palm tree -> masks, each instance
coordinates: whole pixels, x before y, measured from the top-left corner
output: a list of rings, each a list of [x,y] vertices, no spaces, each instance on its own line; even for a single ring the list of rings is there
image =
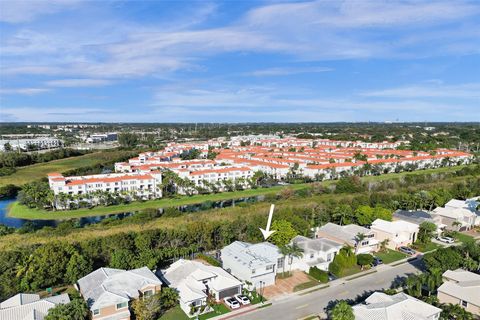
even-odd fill
[[[387,247],[390,241],[390,240],[391,239],[388,238],[384,239],[384,240],[380,242],[380,251],[385,252],[387,251]]]
[[[420,297],[421,295],[422,283],[421,279],[418,276],[414,275],[410,275],[406,280],[407,293],[414,297]]]
[[[345,301],[343,300],[341,301],[335,305],[331,312],[331,319],[334,320],[354,320],[355,318],[352,307]]]
[[[293,243],[293,244],[288,247],[290,247],[289,258],[290,271],[289,272],[291,273],[293,258],[301,258],[303,255],[303,249],[298,246],[297,244]]]
[[[359,244],[361,244],[362,241],[366,238],[365,234],[359,232],[355,237],[355,247],[358,248]]]
[[[285,274],[285,267],[287,259],[287,256],[289,256],[291,248],[291,247],[287,245],[283,245],[279,247],[279,250],[280,252],[283,256],[284,261],[283,262],[283,274]]]

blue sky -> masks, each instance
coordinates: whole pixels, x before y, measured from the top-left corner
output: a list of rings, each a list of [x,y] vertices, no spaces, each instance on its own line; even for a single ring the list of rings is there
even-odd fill
[[[93,1],[65,0],[2,1],[0,5],[0,121],[181,122],[275,122],[389,121],[480,121],[480,1],[474,1],[246,1]]]

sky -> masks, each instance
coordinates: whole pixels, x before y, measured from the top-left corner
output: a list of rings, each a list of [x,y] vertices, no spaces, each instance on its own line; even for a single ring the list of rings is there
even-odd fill
[[[480,1],[375,1],[365,0],[343,1],[179,1],[53,0],[17,1],[0,0],[0,122],[255,122],[464,121],[480,121]]]

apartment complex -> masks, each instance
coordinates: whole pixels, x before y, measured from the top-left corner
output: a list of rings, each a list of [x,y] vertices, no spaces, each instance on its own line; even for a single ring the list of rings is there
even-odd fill
[[[443,166],[470,162],[473,156],[467,153],[444,149],[439,149],[432,153],[391,149],[397,147],[399,143],[370,143],[355,141],[336,141],[324,139],[298,139],[294,137],[283,138],[268,136],[242,136],[229,139],[219,138],[203,142],[169,143],[162,151],[141,153],[125,162],[115,164],[115,174],[63,178],[57,175],[49,177],[50,186],[56,193],[83,194],[98,190],[111,192],[130,191],[136,190],[142,198],[157,198],[162,196],[156,187],[161,183],[161,172],[172,171],[182,180],[177,189],[180,194],[231,190],[233,185],[238,189],[250,188],[255,173],[260,171],[278,181],[287,179],[292,176],[300,176],[313,180],[333,179],[350,174],[377,174]],[[181,156],[195,151],[197,159],[191,160],[182,160]],[[209,153],[215,156],[207,159]]]

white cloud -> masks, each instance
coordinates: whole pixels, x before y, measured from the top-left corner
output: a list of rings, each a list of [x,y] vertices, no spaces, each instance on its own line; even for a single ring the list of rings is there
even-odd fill
[[[261,77],[262,76],[282,76],[299,74],[306,73],[319,73],[333,71],[333,68],[319,67],[280,67],[276,68],[272,68],[257,70],[250,72],[246,73],[246,75],[257,76]]]
[[[43,93],[51,91],[50,89],[42,88],[1,88],[0,90],[0,94],[3,95],[34,95]]]
[[[417,85],[394,88],[374,91],[370,91],[361,93],[362,96],[370,97],[393,98],[462,98],[469,99],[480,98],[480,83],[473,83],[454,85],[446,85],[438,82],[425,85]]]
[[[98,79],[60,79],[62,80],[57,80],[47,81],[46,84],[47,86],[56,87],[91,87],[104,86],[112,84],[113,82],[108,80]]]
[[[31,21],[38,16],[56,13],[63,10],[77,6],[80,1],[78,0],[5,0],[0,2],[0,21],[10,23],[19,23]]]

